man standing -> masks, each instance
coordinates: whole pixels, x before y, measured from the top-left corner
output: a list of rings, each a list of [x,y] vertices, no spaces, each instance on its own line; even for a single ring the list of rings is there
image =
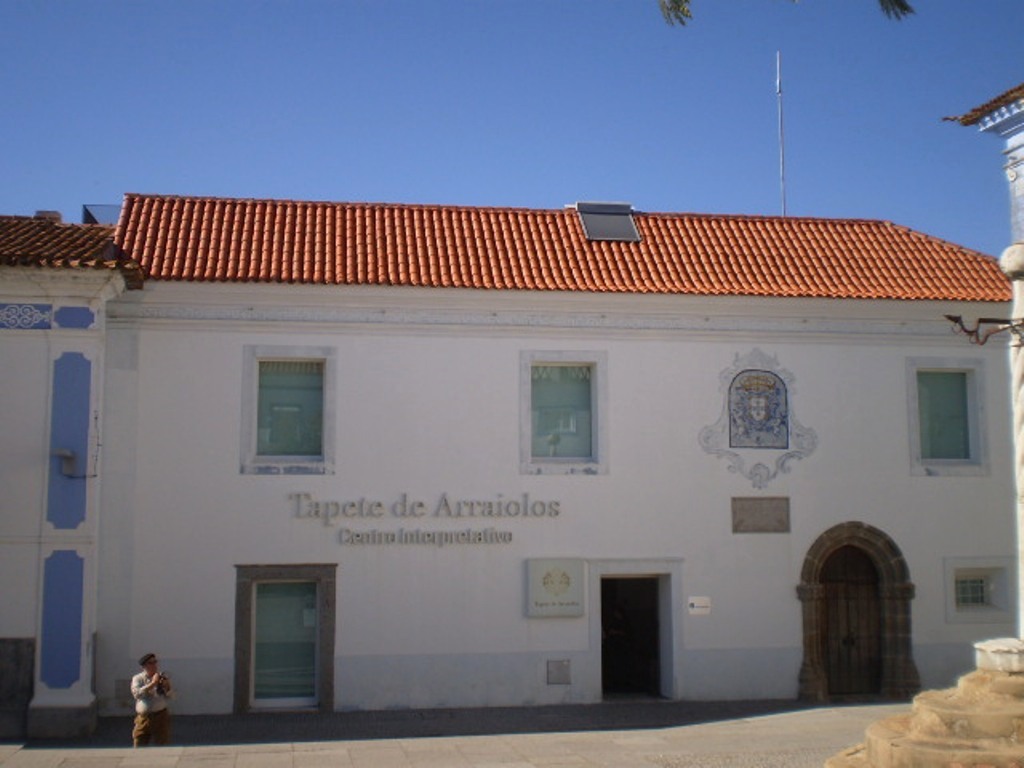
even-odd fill
[[[136,714],[133,731],[133,746],[138,747],[152,744],[161,745],[169,744],[170,733],[170,714],[167,701],[174,696],[169,678],[159,671],[159,663],[155,654],[149,653],[140,658],[139,663],[143,670],[133,677],[131,683],[131,692],[135,702]]]

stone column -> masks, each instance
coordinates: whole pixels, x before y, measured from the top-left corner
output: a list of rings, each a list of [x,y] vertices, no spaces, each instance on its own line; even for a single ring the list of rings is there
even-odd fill
[[[1024,340],[1015,337],[1011,343],[1011,388],[1016,487],[1016,509],[1018,581],[1018,637],[1015,645],[1017,655],[1024,653],[1024,579],[1024,569],[1021,565],[1024,554],[1024,480],[1024,345]],[[1000,266],[1013,283],[1013,304],[1012,317],[1019,321],[1024,315],[1024,242],[1017,242],[1004,251],[1000,260]],[[979,648],[979,667],[981,653]]]
[[[1012,245],[1003,252],[999,265],[1013,284],[1013,304],[1011,318],[1019,323],[1024,317],[1024,83],[959,119],[963,126],[976,126],[982,132],[1005,140],[1004,154],[1006,158],[1004,169],[1009,186]],[[1018,637],[1014,640],[997,640],[976,644],[978,669],[1003,669],[999,660],[1019,668],[1021,660],[1011,662],[1006,654],[1015,655],[1024,660],[1024,589],[1024,569],[1021,565],[1021,543],[1024,538],[1024,349],[1024,339],[1015,335],[1011,343],[1011,386],[1017,496],[1016,510],[1018,581]]]
[[[1018,132],[1009,134],[1005,152],[1007,159],[1004,169],[1009,183],[1011,214],[1011,228],[1012,242],[1019,244],[1024,242],[1024,130],[1020,130],[1018,125]],[[1015,296],[1015,307],[1018,305]],[[1014,314],[1018,319],[1021,315]]]
[[[1000,259],[1000,266],[1013,284],[1013,306],[1011,316],[1016,322],[1024,318],[1024,100],[1017,98],[999,106],[979,121],[980,130],[1005,139],[1005,171],[1009,186],[1011,235],[1013,244],[1004,251]],[[1024,347],[1024,339],[1015,336],[1011,343],[1011,387],[1014,448],[1015,452],[1017,549],[1018,579],[1018,622],[1016,643],[1004,639],[976,645],[979,668],[988,668],[1000,661],[1013,666],[1018,672],[1024,662],[1024,569],[1022,562],[1024,535]],[[1012,663],[1006,653],[1017,656]]]

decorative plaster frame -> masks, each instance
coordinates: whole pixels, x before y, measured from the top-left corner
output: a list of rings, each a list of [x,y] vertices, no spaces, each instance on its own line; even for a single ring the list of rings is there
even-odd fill
[[[755,489],[764,489],[779,473],[789,473],[793,461],[805,458],[813,453],[817,446],[817,436],[814,430],[805,427],[797,420],[792,400],[794,376],[779,365],[777,358],[756,348],[744,356],[736,355],[732,366],[719,373],[719,387],[723,400],[721,413],[717,422],[701,429],[698,438],[699,444],[705,452],[728,461],[728,471],[736,473],[749,480]],[[769,372],[781,379],[786,388],[789,440],[787,449],[776,449],[755,447],[734,449],[730,445],[730,391],[732,383],[740,373],[748,370],[760,370]],[[764,455],[765,461],[757,460]]]

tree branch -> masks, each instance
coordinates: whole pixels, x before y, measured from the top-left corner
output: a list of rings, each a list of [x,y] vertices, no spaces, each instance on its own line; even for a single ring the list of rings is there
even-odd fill
[[[691,0],[658,0],[660,10],[667,24],[684,26],[692,19]],[[881,11],[889,18],[899,20],[916,12],[908,0],[878,0]]]

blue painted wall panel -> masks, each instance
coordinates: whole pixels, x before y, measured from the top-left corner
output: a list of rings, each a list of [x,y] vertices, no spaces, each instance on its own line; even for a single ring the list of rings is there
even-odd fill
[[[54,364],[51,410],[50,465],[48,488],[47,520],[57,529],[75,529],[86,519],[86,475],[88,468],[88,446],[91,403],[91,362],[79,352],[63,354]],[[63,473],[64,463],[61,458],[51,454],[59,450],[70,450],[76,455],[71,478]]]
[[[68,328],[87,329],[93,326],[95,319],[95,315],[91,309],[87,307],[77,306],[67,306],[59,309],[53,314],[59,328]]]
[[[79,680],[82,655],[83,598],[84,594],[84,560],[74,551],[60,550],[52,553],[44,563],[44,573],[40,660],[41,680],[49,687],[55,689],[67,689]]]

